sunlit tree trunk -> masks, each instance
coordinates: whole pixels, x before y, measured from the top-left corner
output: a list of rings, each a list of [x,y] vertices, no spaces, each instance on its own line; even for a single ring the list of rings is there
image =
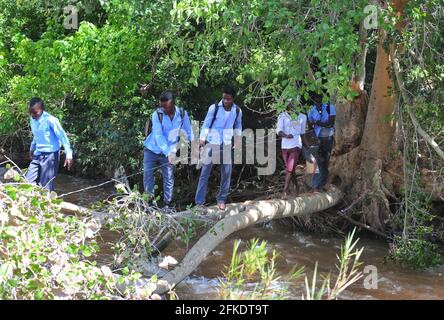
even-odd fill
[[[351,82],[359,92],[359,96],[352,102],[342,107],[346,112],[342,113],[338,109],[338,122],[339,126],[336,138],[339,142],[336,148],[336,157],[332,161],[331,169],[333,182],[338,183],[347,193],[348,200],[354,200],[367,190],[371,191],[361,204],[361,222],[365,223],[378,230],[383,230],[390,217],[390,210],[388,198],[394,195],[393,181],[386,169],[391,154],[397,151],[393,148],[394,135],[396,127],[395,104],[397,98],[394,91],[394,78],[392,74],[394,46],[393,42],[388,44],[387,33],[380,28],[376,61],[370,96],[368,100],[368,106],[362,105],[366,103],[365,94],[360,88],[359,82]],[[403,11],[408,0],[394,0],[392,3],[397,15],[402,18]],[[349,147],[340,142],[341,138],[347,141],[349,132],[362,133],[362,140],[355,138]],[[398,31],[402,31],[404,23],[401,18],[396,27]],[[365,117],[359,117],[355,114],[361,113],[366,110]],[[350,108],[353,104],[358,107]]]

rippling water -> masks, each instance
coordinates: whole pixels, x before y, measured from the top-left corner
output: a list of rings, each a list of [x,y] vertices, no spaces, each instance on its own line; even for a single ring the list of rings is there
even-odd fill
[[[276,250],[280,255],[277,260],[277,268],[280,274],[287,274],[295,266],[305,266],[306,271],[310,277],[317,260],[319,272],[330,272],[335,273],[336,256],[343,241],[342,238],[300,232],[276,223],[270,227],[256,226],[243,230],[232,235],[215,249],[210,255],[194,272],[176,288],[180,299],[218,299],[218,277],[221,277],[225,266],[230,262],[233,245],[236,239],[241,239],[244,245],[249,239],[256,238],[266,240],[270,250]],[[365,248],[362,256],[363,266],[372,265],[376,267],[378,272],[378,289],[365,289],[363,278],[342,294],[341,298],[346,299],[444,299],[444,265],[421,272],[404,269],[391,263],[385,263],[384,259],[388,250],[387,244],[378,240],[365,238],[359,241],[359,245]],[[64,200],[86,206],[92,202],[106,198],[113,190],[112,184],[107,186],[68,196]],[[75,178],[60,174],[56,181],[56,191],[60,194],[98,184],[102,181]],[[105,253],[100,258],[103,262],[111,260],[110,244],[116,239],[117,234],[103,231],[101,244]],[[187,248],[183,243],[175,241],[167,249],[165,254],[170,255],[180,260],[186,252]],[[301,279],[292,283],[290,288],[292,297],[299,300],[304,293],[304,286]]]

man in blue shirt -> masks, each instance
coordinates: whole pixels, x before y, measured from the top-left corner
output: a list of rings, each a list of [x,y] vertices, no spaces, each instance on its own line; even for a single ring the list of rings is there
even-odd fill
[[[172,203],[174,183],[174,161],[178,145],[180,131],[185,130],[189,142],[193,139],[190,120],[188,114],[180,108],[175,105],[175,98],[173,92],[167,91],[160,95],[160,106],[152,115],[151,121],[152,123],[152,130],[147,137],[144,143],[144,187],[146,192],[150,195],[154,195],[154,173],[156,168],[161,167],[163,182],[164,204],[167,209]]]
[[[68,170],[72,170],[73,160],[72,151],[69,140],[58,119],[46,112],[44,108],[44,102],[39,98],[32,98],[29,103],[30,124],[33,135],[33,139],[31,145],[29,154],[31,163],[24,178],[30,183],[37,183],[44,188],[50,191],[54,191],[54,180],[58,172],[60,157],[60,149],[63,145],[66,155],[66,159],[64,165]]]
[[[312,97],[314,104],[308,115],[308,122],[310,126],[314,127],[314,131],[319,143],[318,156],[315,158],[318,166],[319,172],[314,174],[312,183],[313,185],[313,192],[317,192],[326,184],[329,172],[328,171],[329,161],[333,145],[335,131],[334,128],[336,113],[335,107],[331,104],[327,105],[322,103],[323,99],[323,95],[319,94],[312,95]]]
[[[240,108],[234,103],[235,91],[231,88],[225,88],[220,102],[211,105],[204,121],[200,136],[199,144],[201,148],[205,147],[204,152],[207,152],[207,156],[202,167],[195,198],[196,205],[200,206],[204,206],[208,186],[208,182],[212,169],[213,163],[217,164],[221,164],[221,174],[220,191],[217,197],[217,202],[220,210],[225,210],[231,181],[232,167],[232,153],[233,145],[232,141],[234,135],[234,148],[240,148],[242,129],[242,113]]]

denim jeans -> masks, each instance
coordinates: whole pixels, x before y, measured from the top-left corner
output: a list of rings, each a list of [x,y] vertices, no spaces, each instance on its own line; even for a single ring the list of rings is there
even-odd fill
[[[329,170],[328,172],[329,162],[333,145],[333,137],[327,137],[323,138],[319,138],[320,143],[316,159],[319,171],[319,173],[314,174],[312,184],[314,189],[319,189],[323,187],[326,183],[328,178]]]
[[[209,158],[202,166],[195,198],[195,202],[197,205],[201,205],[205,203],[208,186],[208,181],[212,170],[213,164],[220,164],[221,179],[220,186],[220,190],[217,196],[217,203],[225,203],[227,199],[231,182],[232,166],[232,145],[226,145],[222,144],[220,145],[208,144],[204,147],[208,149],[208,154]]]
[[[144,190],[149,194],[154,195],[154,173],[156,169],[160,166],[162,174],[163,182],[164,204],[170,204],[172,201],[174,185],[174,164],[169,163],[168,159],[165,155],[161,154],[157,154],[146,148],[144,148]]]
[[[60,156],[60,151],[50,153],[42,153],[39,155],[33,155],[31,163],[25,176],[25,179],[30,183],[36,183],[49,191],[54,191],[54,180],[58,172],[59,168]]]

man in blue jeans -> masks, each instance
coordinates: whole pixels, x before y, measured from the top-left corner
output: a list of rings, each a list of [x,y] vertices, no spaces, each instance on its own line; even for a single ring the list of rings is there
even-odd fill
[[[181,130],[185,130],[189,142],[192,138],[191,124],[188,114],[183,109],[176,106],[174,94],[169,91],[161,93],[160,100],[160,107],[153,113],[151,118],[152,128],[144,143],[144,188],[147,193],[152,196],[154,195],[154,173],[157,168],[161,168],[163,183],[163,198],[165,208],[169,208],[172,203],[174,183],[174,161],[179,140],[179,135]]]
[[[64,165],[70,171],[73,164],[73,160],[72,151],[69,140],[58,119],[46,112],[42,99],[36,97],[31,99],[29,103],[30,122],[31,130],[33,134],[33,138],[30,149],[29,156],[31,163],[24,178],[30,183],[36,183],[49,191],[54,191],[54,180],[58,172],[60,157],[60,149],[62,145],[66,153],[66,159]]]
[[[202,127],[199,144],[206,154],[201,171],[195,198],[196,205],[200,206],[204,205],[208,187],[208,181],[212,170],[213,164],[220,164],[221,178],[220,187],[220,191],[217,197],[218,209],[225,210],[231,181],[232,167],[232,163],[233,135],[234,137],[234,148],[240,148],[242,129],[242,113],[240,108],[234,103],[235,95],[235,91],[231,88],[225,88],[222,96],[222,100],[210,106]]]
[[[318,166],[319,172],[314,174],[312,184],[313,192],[317,192],[326,185],[329,172],[328,170],[331,153],[333,146],[334,136],[335,132],[334,128],[336,113],[335,107],[331,104],[323,104],[323,95],[319,94],[313,94],[312,99],[314,105],[309,112],[308,117],[308,121],[310,126],[314,127],[315,134],[319,141],[318,156],[315,158]]]

